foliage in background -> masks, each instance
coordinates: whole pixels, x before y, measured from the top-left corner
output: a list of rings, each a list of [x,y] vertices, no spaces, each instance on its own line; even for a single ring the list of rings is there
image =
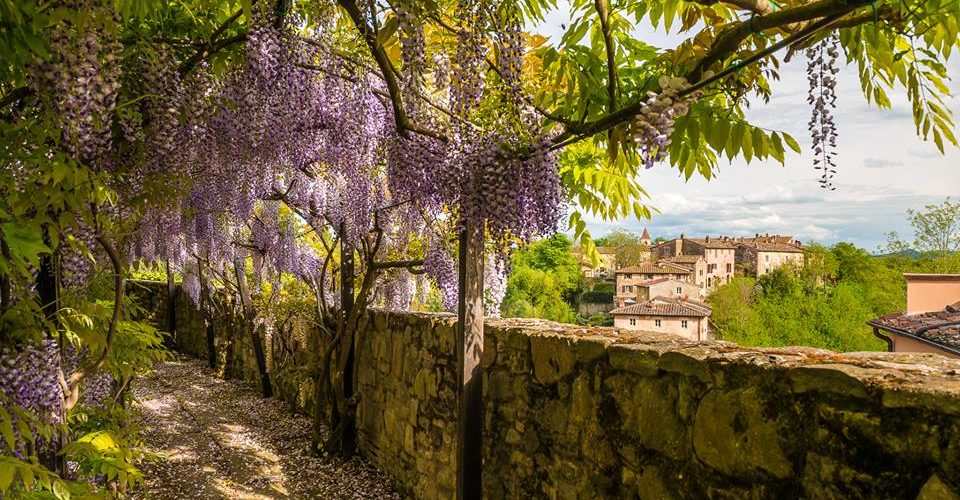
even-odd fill
[[[908,272],[931,272],[942,269],[960,272],[960,260],[949,257],[945,259],[933,257],[914,259],[894,256],[876,257],[849,243],[839,243],[829,248],[813,244],[806,250],[804,267],[783,266],[758,279],[739,277],[710,294],[708,301],[713,308],[712,320],[718,337],[748,346],[781,346],[802,345],[841,351],[885,350],[885,344],[874,336],[866,322],[879,316],[903,310],[905,303],[905,282],[901,274]]]
[[[641,243],[641,236],[623,229],[617,228],[605,236],[594,240],[597,246],[613,247],[615,254],[617,267],[625,267],[638,265],[648,260],[650,256],[650,247]]]
[[[570,323],[576,322],[576,314],[572,306],[579,284],[579,266],[572,252],[572,242],[565,234],[559,234],[534,242],[525,248],[514,253],[512,257],[512,269],[507,282],[507,291],[501,307],[501,314],[505,317],[532,317]]]
[[[923,210],[907,209],[907,218],[914,232],[914,238],[912,243],[901,240],[896,232],[887,233],[888,242],[886,248],[880,249],[892,257],[904,258],[911,257],[937,257],[935,261],[938,265],[932,272],[950,273],[960,265],[960,201],[954,203],[949,196],[942,203],[925,205]]]

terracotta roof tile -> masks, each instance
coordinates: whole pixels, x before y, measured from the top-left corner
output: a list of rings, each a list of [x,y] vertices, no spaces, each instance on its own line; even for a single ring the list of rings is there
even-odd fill
[[[647,262],[638,266],[630,266],[616,270],[616,274],[631,274],[635,273],[640,274],[689,274],[691,270],[682,266],[672,265],[666,265],[659,263],[656,264]]]
[[[705,248],[712,249],[735,249],[735,245],[733,241],[729,239],[725,240],[722,238],[719,237],[715,238],[686,238],[686,241],[690,241]]]
[[[635,286],[646,287],[665,282],[672,280],[668,277],[663,277],[661,278],[651,279],[636,284]]]
[[[895,333],[905,333],[946,347],[955,350],[960,348],[960,302],[946,306],[943,310],[937,311],[913,314],[894,313],[874,319],[870,323],[884,329],[889,329]]]
[[[759,251],[776,252],[803,253],[803,247],[790,243],[775,241],[762,241],[766,238],[762,237],[758,239],[747,239],[735,242],[739,246],[743,246],[755,249]]]
[[[637,304],[623,307],[611,311],[611,314],[651,316],[707,317],[711,314],[712,310],[709,306],[701,302],[687,299],[677,298],[671,298],[658,296],[651,300]]]
[[[662,261],[676,263],[695,263],[699,260],[703,259],[703,257],[699,255],[676,255],[678,256],[667,257],[660,260]]]

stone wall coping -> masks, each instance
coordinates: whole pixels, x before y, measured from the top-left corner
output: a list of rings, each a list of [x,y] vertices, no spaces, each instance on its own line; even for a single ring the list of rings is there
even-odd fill
[[[715,340],[698,342],[665,333],[626,330],[610,327],[588,327],[530,318],[487,318],[484,322],[492,342],[496,342],[498,337],[521,334],[528,339],[553,338],[561,342],[537,343],[539,351],[571,348],[574,359],[580,362],[590,362],[605,355],[612,367],[651,376],[661,371],[693,376],[705,382],[710,382],[713,365],[737,365],[753,369],[781,371],[789,378],[798,393],[813,391],[835,393],[850,397],[880,399],[889,407],[921,405],[950,413],[960,414],[960,361],[932,354],[875,352],[839,353],[823,349],[798,346],[771,348],[744,347],[730,342]],[[448,313],[398,312],[375,308],[378,313],[427,319],[453,325],[457,322],[455,315]]]
[[[521,331],[531,337],[570,337],[572,342],[595,342],[605,349],[613,367],[650,374],[651,370],[677,372],[702,378],[709,377],[710,364],[734,364],[790,372],[817,372],[818,388],[797,383],[798,392],[813,390],[840,392],[851,396],[868,397],[867,389],[882,390],[885,395],[891,391],[912,393],[925,392],[953,400],[960,406],[960,361],[933,354],[870,352],[841,353],[808,347],[752,348],[724,341],[693,342],[673,335],[654,332],[627,331],[611,327],[585,327],[535,319],[487,319],[488,333],[497,336],[497,330]],[[795,380],[804,379],[803,373],[789,376]],[[863,390],[853,390],[860,385]],[[849,379],[847,383],[837,382]]]

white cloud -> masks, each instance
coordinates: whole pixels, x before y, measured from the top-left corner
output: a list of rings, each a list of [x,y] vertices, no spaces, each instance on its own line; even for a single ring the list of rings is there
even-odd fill
[[[882,168],[902,166],[905,164],[902,159],[874,158],[864,158],[862,163],[865,167],[870,168]]]

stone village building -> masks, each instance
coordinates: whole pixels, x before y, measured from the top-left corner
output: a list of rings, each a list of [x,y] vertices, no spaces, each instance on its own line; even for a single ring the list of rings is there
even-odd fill
[[[758,234],[753,238],[737,238],[733,240],[735,245],[735,259],[737,268],[744,274],[757,277],[765,275],[777,268],[787,263],[802,267],[804,263],[803,248],[799,240],[794,240],[791,236],[771,235],[762,236]]]
[[[960,275],[934,274],[905,274],[907,285],[907,311],[890,314],[870,321],[874,334],[886,342],[890,352],[924,353],[933,353],[960,359]]]
[[[599,256],[599,263],[595,266],[579,247],[574,248],[573,252],[579,264],[581,275],[590,278],[606,278],[618,268],[618,265],[623,265],[617,259],[617,253],[623,247],[603,246],[598,246],[596,249]],[[649,250],[652,244],[652,241],[648,230],[644,228],[639,241],[639,245],[631,245],[632,251],[643,260],[648,260],[650,255]]]
[[[658,296],[650,300],[636,304],[624,306],[610,312],[614,317],[614,327],[626,330],[635,330],[649,332],[666,333],[680,336],[693,341],[701,341],[710,339],[709,320],[711,309],[708,305],[701,302],[680,297],[668,297]]]
[[[707,264],[703,257],[699,255],[679,255],[658,260],[658,262],[672,264],[688,268],[692,273],[691,275],[693,283],[695,283],[699,289],[700,298],[705,297],[707,290],[707,283],[706,276]]]
[[[735,254],[736,246],[731,237],[721,237],[687,238],[682,233],[680,237],[654,246],[651,251],[652,258],[659,260],[674,258],[681,256],[702,256],[706,265],[705,274],[702,281],[705,290],[710,290],[727,283],[733,278],[735,271]],[[699,281],[701,277],[697,276],[695,280]]]
[[[616,292],[613,301],[620,307],[629,303],[638,303],[638,297],[643,293],[640,289],[663,283],[656,280],[666,280],[686,283],[694,286],[693,271],[687,267],[667,262],[659,262],[655,263],[645,263],[639,266],[630,266],[616,271]],[[683,294],[689,294],[689,287],[682,290]]]
[[[599,262],[595,267],[588,256],[584,254],[579,247],[573,249],[574,256],[577,260],[580,267],[580,272],[582,276],[590,278],[599,278],[606,277],[609,273],[614,272],[617,268],[616,249],[613,247],[595,247],[599,255]]]
[[[698,300],[702,298],[700,288],[694,283],[674,279],[667,277],[661,277],[639,282],[634,285],[623,286],[629,290],[622,293],[618,292],[616,305],[619,307],[646,301],[659,296],[670,297],[692,298]],[[631,298],[628,291],[633,291],[634,295]]]

